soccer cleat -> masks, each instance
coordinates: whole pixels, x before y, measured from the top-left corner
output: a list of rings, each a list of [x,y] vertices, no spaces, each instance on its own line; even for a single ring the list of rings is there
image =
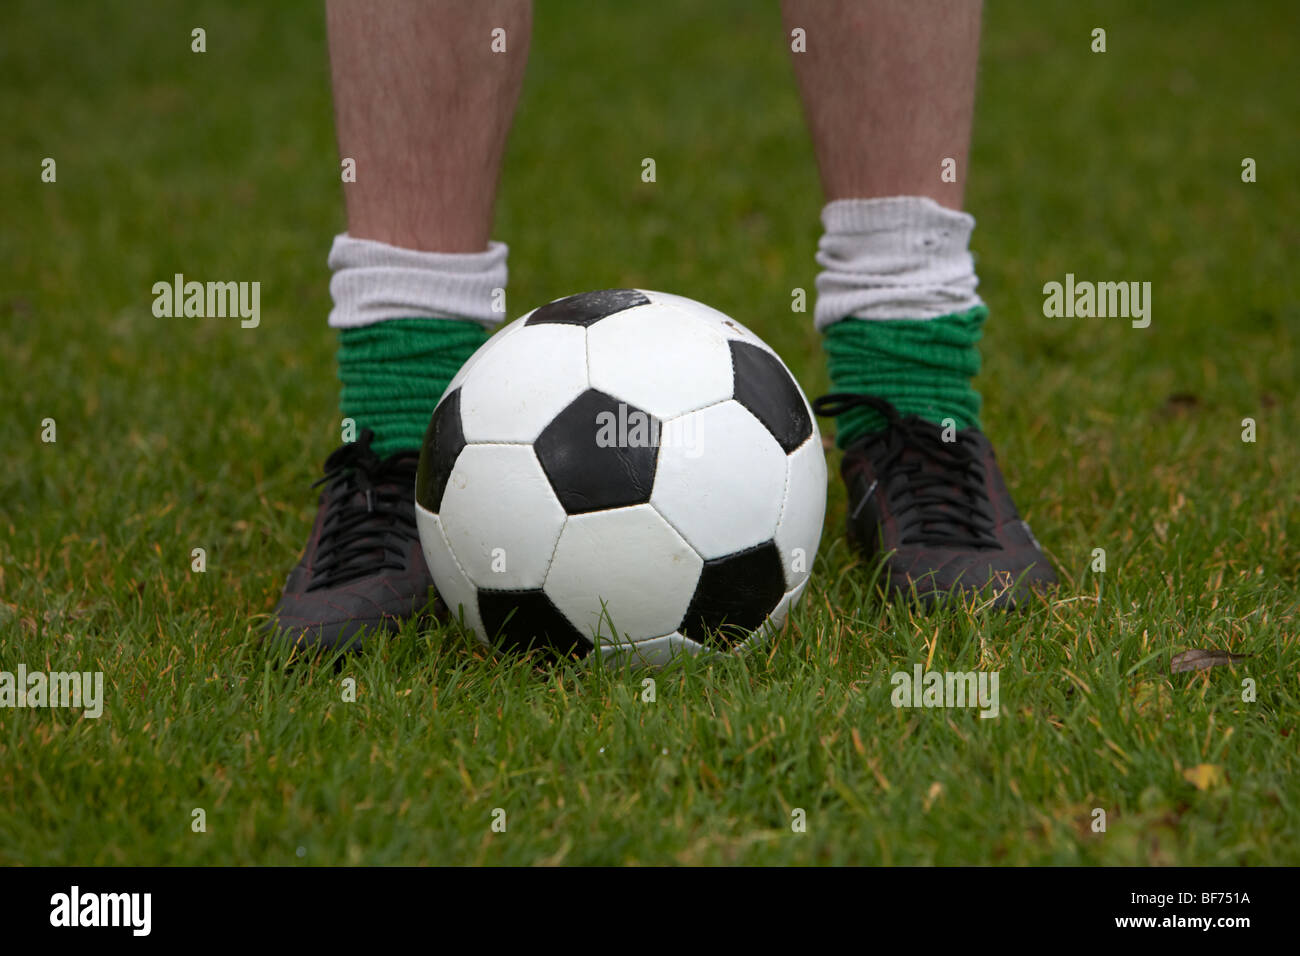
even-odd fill
[[[350,649],[360,646],[364,632],[375,630],[395,632],[403,621],[423,613],[433,597],[433,582],[423,556],[415,518],[414,487],[418,458],[417,451],[401,451],[381,460],[370,446],[375,434],[364,428],[358,441],[338,447],[325,461],[324,476],[312,486],[324,485],[312,531],[300,563],[291,571],[270,628],[294,643],[331,649]]]
[[[835,416],[860,405],[875,409],[887,419],[886,428],[860,438],[845,450],[841,470],[849,496],[848,536],[850,544],[870,559],[882,554],[887,592],[892,597],[916,596],[927,607],[972,594],[991,594],[994,606],[1012,610],[1031,593],[1057,584],[1057,578],[1026,522],[1022,520],[1010,496],[988,439],[976,427],[956,431],[946,443],[942,427],[913,414],[903,418],[890,402],[868,394],[838,393],[821,397],[812,404],[818,415]]]

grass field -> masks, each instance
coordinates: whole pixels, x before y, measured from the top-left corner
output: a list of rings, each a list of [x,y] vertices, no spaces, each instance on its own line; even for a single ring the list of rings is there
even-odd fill
[[[253,638],[308,534],[320,462],[339,440],[325,251],[343,221],[321,8],[311,3],[7,3],[0,35],[3,113],[0,348],[0,670],[103,670],[106,702],[99,721],[69,710],[0,709],[0,864],[430,863],[893,863],[1275,864],[1300,862],[1298,585],[1300,239],[1294,120],[1300,109],[1290,3],[992,3],[986,21],[969,195],[983,294],[993,311],[983,344],[985,419],[1020,505],[1066,581],[1059,597],[1013,617],[956,611],[925,618],[881,604],[842,539],[844,493],[835,478],[817,574],[802,608],[764,655],[687,663],[659,673],[655,702],[642,701],[643,675],[493,660],[455,626],[380,641],[361,657],[289,666]],[[636,285],[692,295],[735,315],[779,349],[811,395],[827,386],[811,315],[791,315],[791,289],[812,288],[820,195],[775,3],[662,1],[652,4],[540,4],[528,80],[508,159],[495,234],[512,245],[511,313],[581,289]],[[262,282],[262,321],[154,318],[151,285],[174,275]],[[891,707],[891,672],[928,669],[999,671],[1001,715]],[[1042,284],[1076,277],[1152,282],[1153,323],[1042,317]],[[1198,674],[1170,674],[1172,654],[1208,647],[1250,656]],[[206,28],[208,53],[190,53],[192,27]],[[1107,28],[1107,53],[1089,52],[1095,26]],[[644,156],[656,158],[658,183],[640,182]],[[42,158],[57,160],[57,183],[40,181]],[[1242,158],[1257,160],[1258,182],[1241,181]],[[207,549],[207,573],[190,571],[195,547]],[[43,419],[57,422],[57,442],[41,441]],[[1257,422],[1257,442],[1242,442],[1245,417]],[[507,831],[492,832],[494,808],[506,810]]]

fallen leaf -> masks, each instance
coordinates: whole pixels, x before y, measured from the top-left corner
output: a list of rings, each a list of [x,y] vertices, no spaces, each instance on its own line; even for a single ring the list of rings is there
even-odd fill
[[[1183,776],[1199,790],[1204,791],[1223,784],[1227,781],[1223,769],[1220,765],[1206,764],[1199,764],[1184,770]]]
[[[1243,659],[1251,655],[1239,654],[1218,650],[1196,649],[1191,649],[1175,655],[1171,660],[1171,673],[1179,673],[1207,669],[1211,667],[1230,664],[1235,661]]]

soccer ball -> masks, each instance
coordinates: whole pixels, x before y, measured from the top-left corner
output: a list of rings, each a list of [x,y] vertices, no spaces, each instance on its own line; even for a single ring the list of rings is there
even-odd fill
[[[735,320],[698,302],[666,293],[621,289],[581,293],[544,305],[505,327],[476,352],[450,383],[432,416],[421,453],[416,484],[416,509],[422,548],[440,596],[484,642],[510,648],[540,647],[563,656],[602,655],[661,665],[677,653],[738,649],[783,621],[806,585],[823,526],[827,475],[822,442],[805,395],[774,351]]]

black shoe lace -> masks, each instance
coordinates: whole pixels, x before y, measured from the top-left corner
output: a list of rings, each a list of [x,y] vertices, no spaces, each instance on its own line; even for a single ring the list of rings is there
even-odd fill
[[[903,417],[889,401],[875,396],[853,393],[832,393],[813,401],[814,412],[823,417],[837,416],[854,408],[872,408],[887,419],[886,428],[859,440],[860,447],[871,459],[883,483],[898,524],[901,544],[912,545],[995,549],[1000,546],[994,534],[995,520],[987,495],[985,470],[973,444],[959,435],[956,441],[944,442],[941,427],[915,415]]]
[[[326,459],[323,476],[312,487],[326,484],[327,507],[317,551],[320,558],[314,569],[309,591],[333,587],[384,569],[402,570],[406,567],[407,543],[418,534],[412,501],[418,459],[409,453],[400,453],[381,460],[371,447],[374,435],[370,429],[363,429],[358,441],[342,445]]]

